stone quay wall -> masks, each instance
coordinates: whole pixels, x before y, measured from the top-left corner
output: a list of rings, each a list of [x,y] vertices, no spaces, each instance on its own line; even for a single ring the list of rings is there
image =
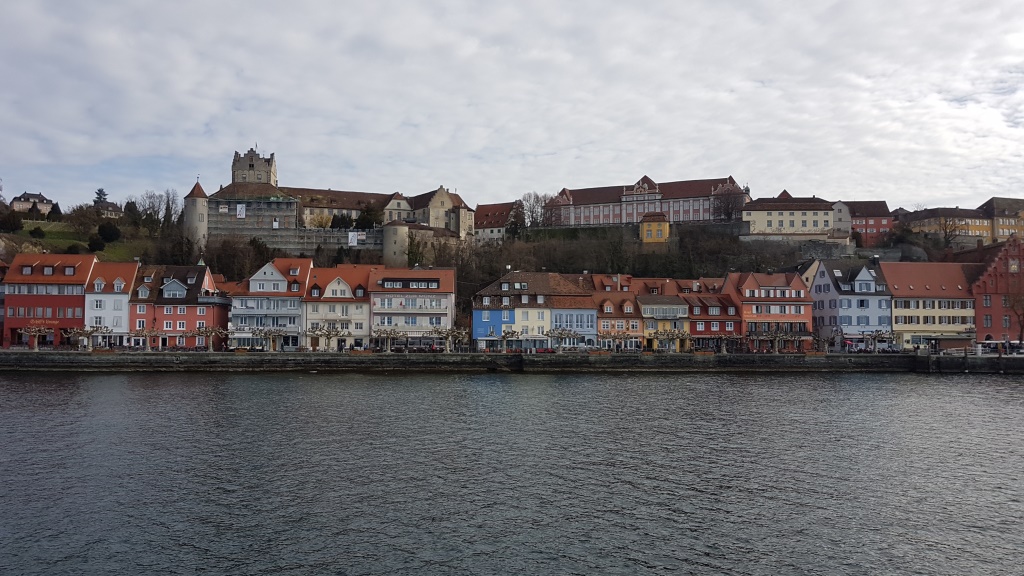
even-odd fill
[[[780,354],[735,355],[703,354],[586,354],[573,353],[553,354],[441,354],[301,352],[227,353],[177,352],[108,352],[0,351],[0,369],[6,373],[51,371],[116,372],[334,372],[379,373],[509,372],[518,373],[576,373],[599,372],[627,373],[648,372],[678,373],[697,372],[908,372],[942,374],[1024,374],[1024,356],[952,356],[897,354]]]

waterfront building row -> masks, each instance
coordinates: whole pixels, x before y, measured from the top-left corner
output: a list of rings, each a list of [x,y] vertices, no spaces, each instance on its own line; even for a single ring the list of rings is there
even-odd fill
[[[453,269],[399,269],[365,265],[342,265],[332,268],[314,267],[311,259],[291,258],[274,259],[242,282],[228,282],[205,266],[154,266],[129,263],[100,262],[94,255],[18,254],[3,270],[1,318],[3,346],[74,346],[84,341],[91,345],[161,348],[173,347],[218,349],[230,347],[338,349],[368,346],[376,331],[390,328],[411,343],[433,341],[429,333],[454,326],[455,281]]]

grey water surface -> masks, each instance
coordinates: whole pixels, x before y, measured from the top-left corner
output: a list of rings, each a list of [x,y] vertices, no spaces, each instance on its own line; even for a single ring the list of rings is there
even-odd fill
[[[650,574],[1024,574],[1024,384],[1012,377],[828,374],[458,375],[385,376],[310,374],[0,374],[0,574]]]

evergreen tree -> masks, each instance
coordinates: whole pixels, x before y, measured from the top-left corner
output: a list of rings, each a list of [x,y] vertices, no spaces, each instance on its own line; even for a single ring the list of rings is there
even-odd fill
[[[88,247],[89,251],[94,253],[101,251],[105,249],[105,244],[101,237],[98,234],[94,234],[89,237],[88,242]]]
[[[52,222],[60,222],[63,218],[63,214],[61,209],[58,203],[54,203],[47,215],[45,220]]]
[[[121,231],[116,224],[110,221],[105,221],[98,226],[98,234],[104,242],[109,243],[116,242],[121,236]]]
[[[98,204],[102,202],[106,202],[108,200],[108,196],[104,189],[105,188],[98,188],[95,193],[94,204]]]
[[[27,212],[26,217],[27,219],[36,221],[42,219],[42,215],[40,210],[35,200]]]
[[[23,229],[23,223],[20,214],[14,210],[8,210],[7,213],[0,217],[0,232],[13,233]]]
[[[137,203],[133,200],[128,200],[123,207],[123,215],[121,219],[123,225],[135,228],[141,227],[142,221],[142,214]]]
[[[383,211],[381,207],[373,203],[364,203],[361,207],[361,212],[355,223],[355,228],[367,230],[372,229],[383,223]]]

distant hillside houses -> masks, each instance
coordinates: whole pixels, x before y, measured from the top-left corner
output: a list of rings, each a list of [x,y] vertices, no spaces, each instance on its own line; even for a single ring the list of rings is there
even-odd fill
[[[31,209],[34,204],[43,216],[47,215],[55,203],[42,194],[25,192],[13,198],[10,204],[12,210],[21,213],[28,213]]]

